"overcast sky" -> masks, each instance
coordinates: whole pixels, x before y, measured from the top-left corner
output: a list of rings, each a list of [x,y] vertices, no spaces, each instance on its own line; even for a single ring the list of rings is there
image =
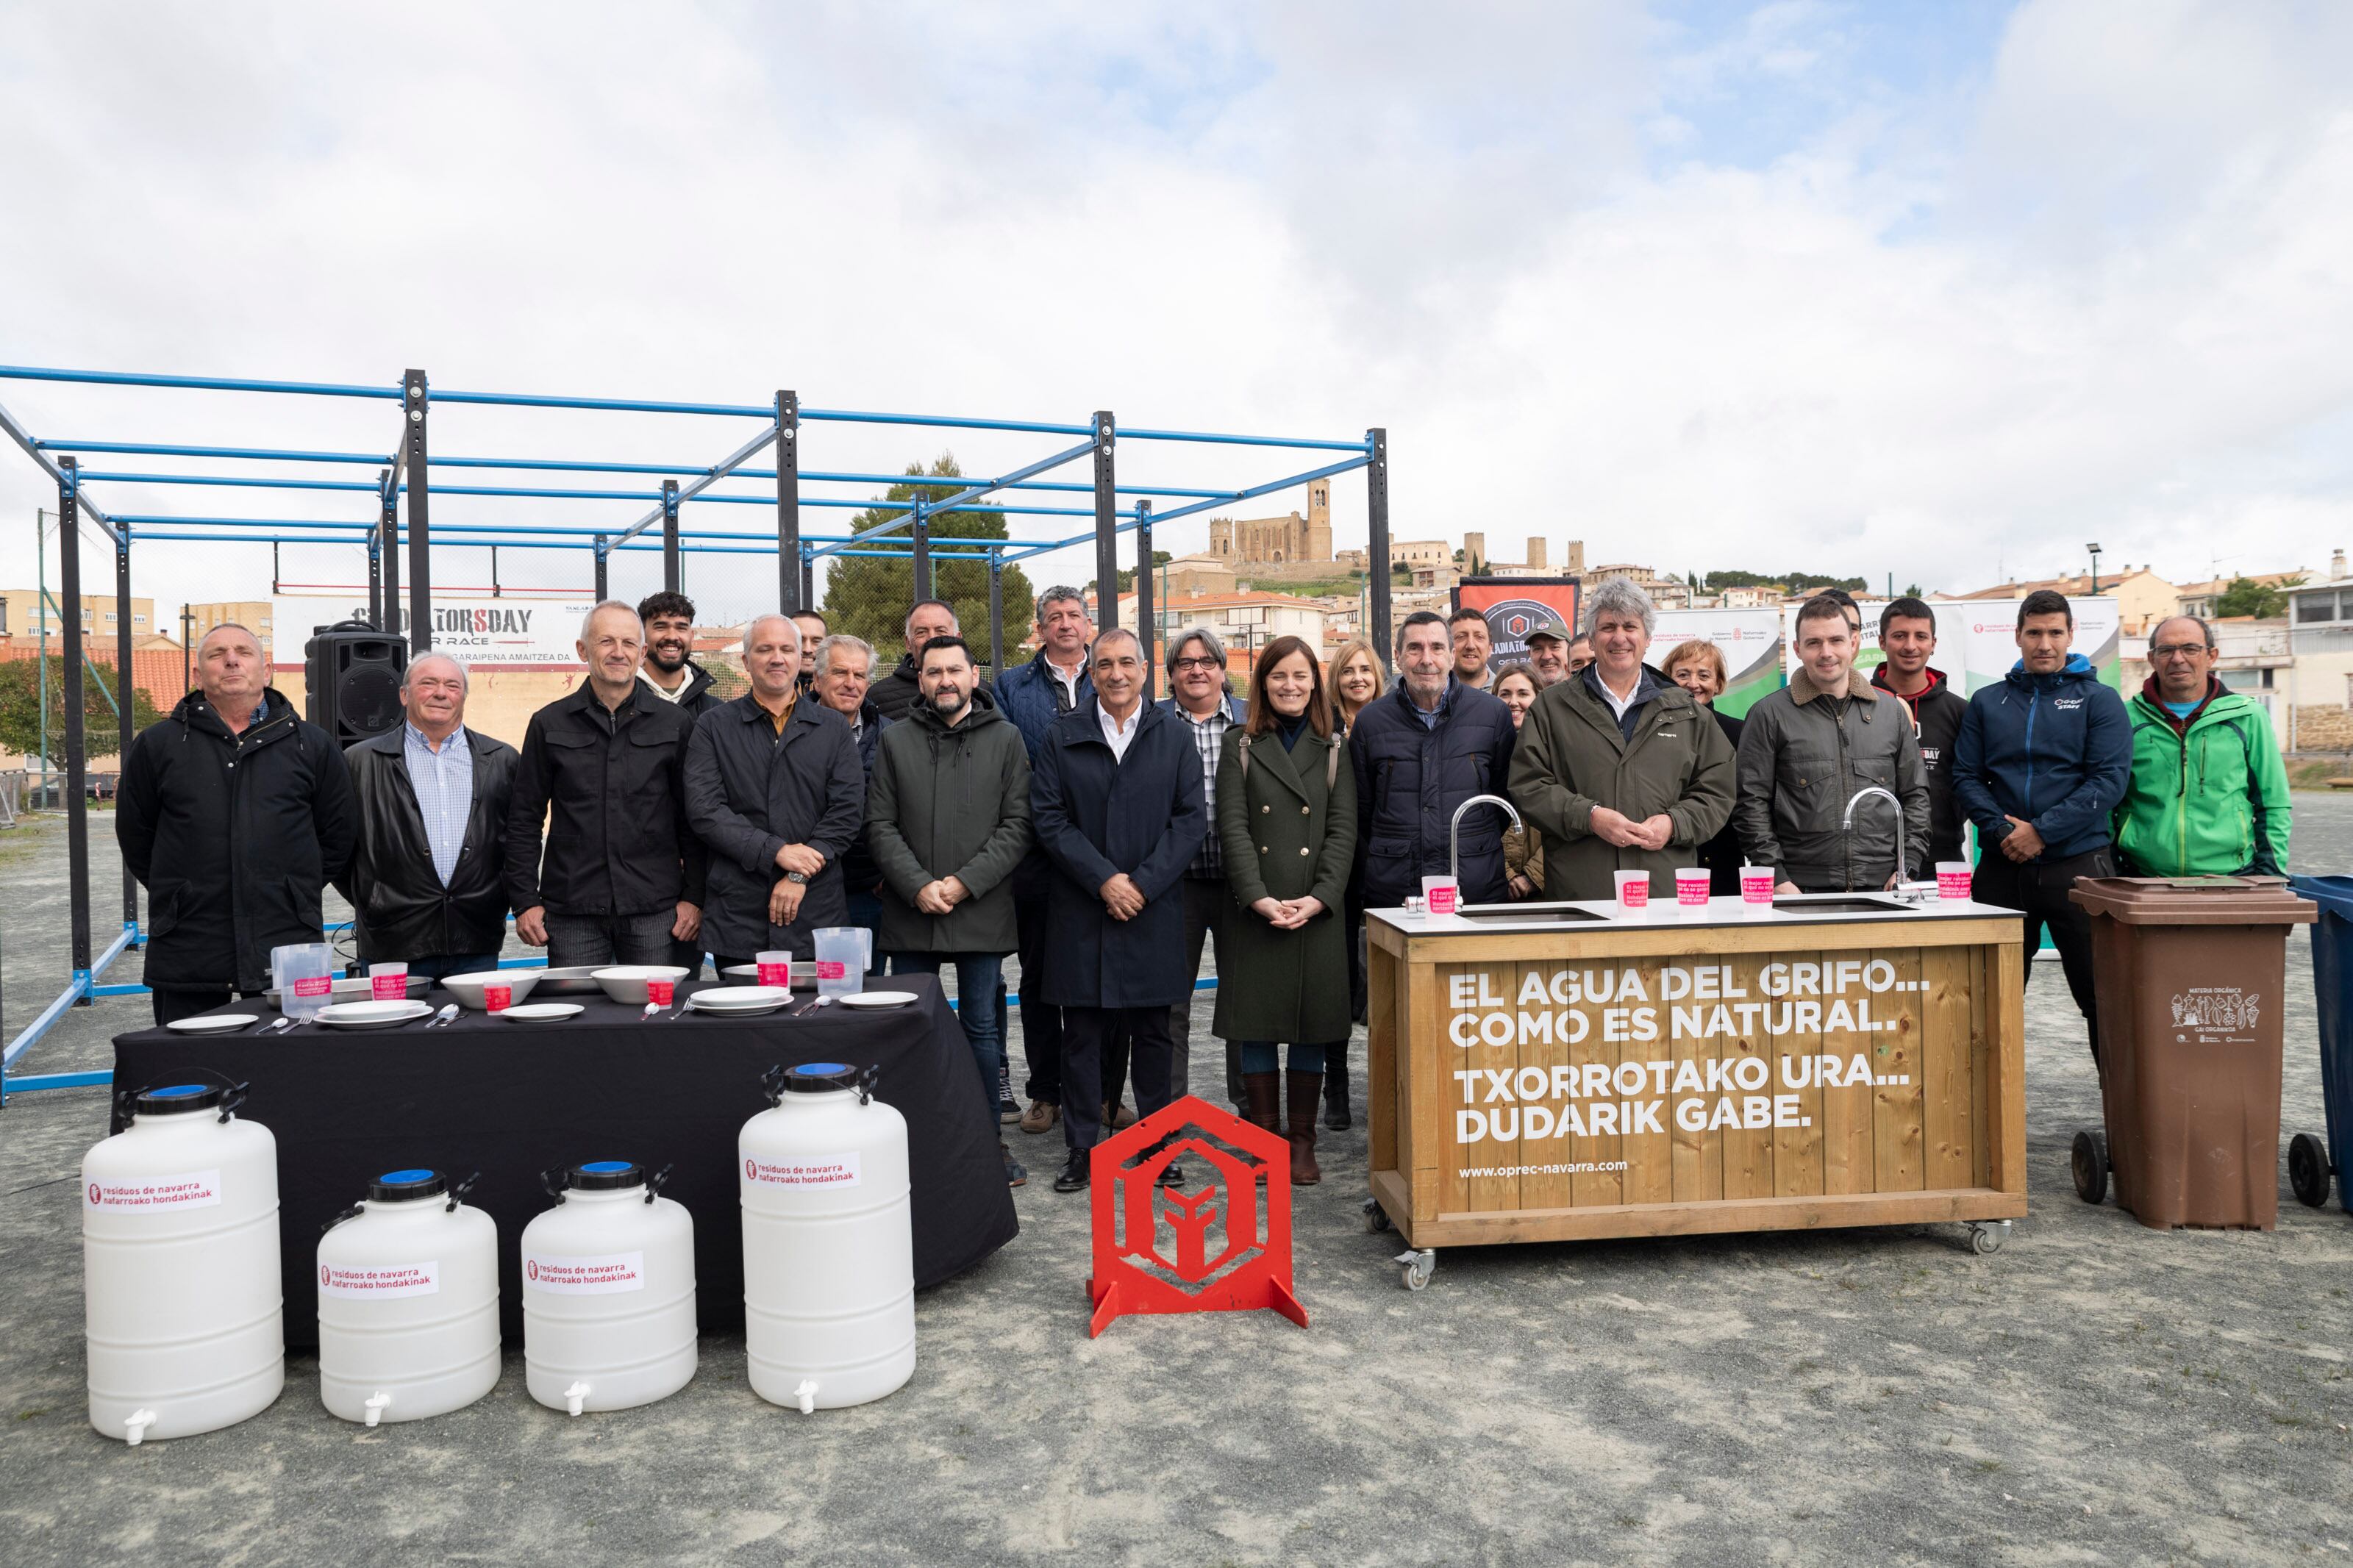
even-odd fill
[[[760,403],[787,386],[815,406],[1076,420],[1106,407],[1129,425],[1343,437],[1388,428],[1398,538],[1483,531],[1503,560],[1530,533],[1586,540],[1588,562],[1851,572],[1952,589],[2082,567],[2084,542],[2174,577],[2326,564],[2353,520],[2353,5],[2251,4],[1499,5],[596,5],[239,6],[0,5],[0,136],[13,173],[0,264],[0,363],[382,384],[420,365],[438,387]],[[0,401],[44,437],[388,450],[391,405],[0,382]],[[743,422],[442,408],[436,452],[711,462],[751,431]],[[805,466],[889,469],[952,448],[969,471],[998,471],[1056,448],[1056,438],[827,426],[807,432]],[[172,606],[266,591],[268,548],[157,543],[137,552],[137,591]],[[92,485],[102,505],[133,513],[365,519],[366,496]],[[1121,474],[1178,484],[1260,482],[1309,466],[1299,452],[1127,445]],[[0,447],[0,585],[29,581],[33,511],[55,499],[21,453]],[[448,499],[434,517],[617,523],[638,506]],[[708,612],[756,608],[773,572],[742,558],[688,568]],[[501,554],[507,581],[586,585],[586,555]],[[288,549],[290,580],[361,581],[356,549]],[[1363,489],[1335,485],[1339,542],[1363,541]],[[690,508],[691,523],[759,529],[770,513]],[[441,582],[486,582],[480,553],[451,553]],[[1207,540],[1198,516],[1156,542],[1183,554]],[[88,466],[188,471],[188,460],[93,458]],[[1074,551],[1035,574],[1081,580],[1092,559]],[[616,568],[617,589],[648,586],[655,563]],[[1297,492],[1236,509],[1255,516],[1302,505]]]

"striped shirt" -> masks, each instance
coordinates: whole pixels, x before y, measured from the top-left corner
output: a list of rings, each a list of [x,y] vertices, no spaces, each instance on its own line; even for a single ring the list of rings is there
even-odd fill
[[[405,723],[405,763],[417,801],[435,871],[445,889],[451,882],[463,846],[472,797],[472,768],[467,735],[462,726],[452,731],[438,752],[414,723]]]
[[[1223,736],[1233,724],[1229,700],[1221,695],[1217,708],[1206,718],[1196,717],[1179,702],[1171,702],[1176,715],[1187,722],[1203,769],[1205,803],[1211,823],[1215,823],[1215,787]],[[1220,835],[1214,828],[1204,837],[1201,847],[1186,875],[1212,879],[1223,879]]]

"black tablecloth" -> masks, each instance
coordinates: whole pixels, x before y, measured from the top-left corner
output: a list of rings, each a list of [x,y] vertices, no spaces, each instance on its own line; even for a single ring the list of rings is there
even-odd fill
[[[522,1337],[519,1241],[525,1224],[550,1205],[538,1173],[598,1160],[632,1160],[650,1171],[675,1164],[664,1192],[694,1215],[699,1319],[704,1332],[740,1332],[744,1319],[736,1132],[766,1104],[758,1079],[771,1066],[828,1060],[881,1068],[877,1097],[901,1111],[909,1126],[914,1272],[919,1288],[954,1277],[1013,1238],[1018,1226],[997,1152],[997,1128],[982,1105],[973,1057],[934,976],[891,977],[920,998],[905,1008],[860,1012],[834,1005],[804,1017],[726,1018],[699,1015],[640,1024],[640,1009],[586,996],[579,1017],[552,1025],[507,1022],[468,1011],[448,1027],[336,1032],[311,1025],[274,1037],[185,1036],[153,1028],[116,1037],[116,1089],[187,1082],[202,1068],[252,1086],[241,1115],[270,1130],[278,1142],[287,1342],[316,1344],[315,1253],[322,1225],[364,1195],[371,1176],[410,1166],[482,1175],[469,1199],[499,1226],[502,1326],[509,1342]]]

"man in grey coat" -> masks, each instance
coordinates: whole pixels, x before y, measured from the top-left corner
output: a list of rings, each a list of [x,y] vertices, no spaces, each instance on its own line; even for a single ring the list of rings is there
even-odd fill
[[[976,705],[977,675],[969,646],[950,634],[930,639],[918,658],[919,703],[877,742],[867,806],[869,844],[882,880],[880,944],[892,952],[896,972],[937,973],[944,963],[955,965],[959,1023],[972,1049],[985,1108],[993,1121],[997,1114],[1003,1045],[996,1000],[1003,956],[1017,946],[1011,879],[1031,843],[1029,801],[1029,768],[1020,732],[994,708]],[[1027,1173],[999,1140],[1008,1185],[1023,1185]]]
[[[1876,890],[1917,875],[1929,851],[1929,806],[1926,779],[1908,708],[1873,688],[1852,667],[1857,640],[1843,605],[1820,595],[1800,607],[1794,632],[1800,664],[1785,689],[1767,695],[1747,711],[1736,758],[1737,792],[1734,818],[1748,864],[1777,868],[1777,891],[1788,892]],[[1882,797],[1854,806],[1851,828],[1844,826],[1851,800],[1873,785],[1890,792],[1900,801],[1906,866],[1897,866],[1896,806]]]
[[[702,716],[690,742],[683,773],[689,822],[711,852],[702,934],[722,967],[752,963],[759,952],[789,950],[798,959],[813,956],[815,930],[848,923],[841,858],[862,827],[866,781],[850,728],[842,716],[798,692],[799,631],[789,618],[774,614],[754,617],[744,633],[744,663],[752,691]]]

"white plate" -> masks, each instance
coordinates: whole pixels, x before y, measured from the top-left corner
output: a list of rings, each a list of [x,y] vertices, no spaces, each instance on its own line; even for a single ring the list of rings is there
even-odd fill
[[[511,1006],[495,1016],[514,1021],[535,1022],[551,1022],[575,1016],[585,1010],[580,1003],[547,1003],[522,1004]]]
[[[687,1003],[695,1009],[718,1012],[773,1008],[793,1000],[789,989],[776,986],[748,985],[710,988],[692,994]]]
[[[227,1015],[189,1017],[177,1020],[165,1026],[179,1033],[205,1034],[227,1031],[251,1026],[260,1021],[256,1015]]]
[[[371,1001],[331,1005],[315,1015],[313,1021],[329,1027],[361,1029],[389,1027],[429,1016],[436,1010],[425,1002]]]
[[[916,1002],[917,994],[908,992],[885,990],[865,992],[839,996],[836,1000],[839,1005],[860,1008],[887,1008]]]

